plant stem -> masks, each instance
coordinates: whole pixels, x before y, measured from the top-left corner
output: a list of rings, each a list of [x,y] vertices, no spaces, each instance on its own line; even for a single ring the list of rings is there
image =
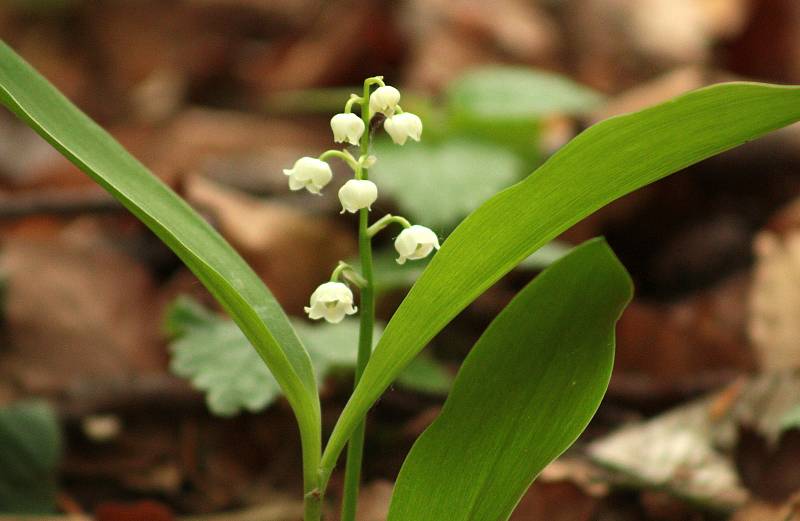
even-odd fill
[[[370,357],[372,349],[375,314],[373,265],[372,257],[371,238],[368,231],[369,223],[369,212],[366,208],[359,211],[359,250],[363,277],[367,283],[360,290],[361,299],[360,330],[357,362],[354,380],[357,385]],[[362,465],[365,430],[365,421],[362,421],[355,430],[348,443],[341,521],[355,521]],[[367,80],[364,85],[364,91],[361,103],[361,113],[366,129],[361,139],[361,155],[366,156],[369,151],[370,132],[369,93],[371,83]],[[368,179],[367,168],[362,168],[361,179]]]
[[[318,489],[305,494],[304,501],[304,521],[320,521],[322,518],[322,494]]]

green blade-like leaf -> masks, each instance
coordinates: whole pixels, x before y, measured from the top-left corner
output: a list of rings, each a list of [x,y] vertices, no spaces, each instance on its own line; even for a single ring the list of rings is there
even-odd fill
[[[626,271],[603,240],[595,240],[582,245],[544,271],[518,294],[490,325],[465,360],[439,417],[418,439],[402,467],[393,495],[388,521],[505,521],[537,474],[576,440],[596,411],[608,386],[614,358],[614,324],[632,295],[632,284]]]
[[[748,83],[729,83],[701,89],[639,112],[610,119],[593,126],[575,138],[526,179],[494,196],[464,220],[445,242],[392,318],[356,389],[333,432],[323,459],[324,469],[331,468],[353,428],[402,368],[457,314],[486,289],[534,251],[583,218],[617,198],[704,159],[776,129],[800,120],[800,88]]]
[[[283,389],[299,420],[305,441],[313,444],[318,437],[319,405],[313,368],[306,352],[283,311],[260,279],[218,233],[168,187],[152,174],[107,133],[86,116],[4,43],[0,42],[0,101],[30,126],[72,162],[107,190],[144,223],[175,252],[222,304],[256,348]]]

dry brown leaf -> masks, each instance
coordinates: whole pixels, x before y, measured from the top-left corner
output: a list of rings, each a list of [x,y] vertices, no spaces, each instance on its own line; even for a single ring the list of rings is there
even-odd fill
[[[660,76],[631,88],[616,96],[592,113],[590,117],[590,122],[595,123],[617,115],[642,110],[655,104],[661,103],[692,90],[706,86],[717,81],[722,81],[731,77],[721,73],[707,70],[696,64],[671,70]]]
[[[654,389],[659,388],[665,391],[671,387],[675,390],[689,380],[697,382],[699,375],[706,373],[736,372],[752,369],[752,355],[745,330],[748,277],[741,274],[730,278],[715,286],[674,303],[656,303],[638,300],[632,303],[621,318],[618,330],[617,363],[617,382],[628,374],[646,376]]]
[[[775,219],[772,227],[759,233],[753,241],[756,258],[749,301],[750,312],[748,323],[748,331],[756,351],[760,368],[764,370],[771,370],[800,366],[800,281],[800,201],[796,201],[785,210]]]
[[[555,521],[590,521],[595,518],[599,504],[599,499],[586,494],[583,490],[576,485],[568,481],[548,482],[537,480],[530,488],[520,501],[510,519],[512,521],[542,520]]]
[[[728,67],[738,73],[768,81],[784,83],[800,83],[800,4],[795,0],[751,0],[750,5],[750,12],[744,28],[726,50],[728,57]]]
[[[411,59],[406,75],[409,84],[418,88],[439,90],[446,86],[453,78],[469,67],[481,64],[508,60],[535,65],[555,67],[558,63],[556,56],[562,45],[556,24],[547,13],[533,3],[516,0],[499,0],[491,2],[484,2],[477,0],[418,0],[408,4],[401,14],[401,22],[408,37],[411,50]]]
[[[608,483],[603,480],[604,471],[591,463],[584,457],[562,456],[550,463],[541,473],[537,479],[542,482],[547,483],[569,482],[575,484],[587,495],[598,498],[608,495],[609,491]]]
[[[286,181],[281,169],[290,167],[299,156],[319,153],[332,143],[328,125],[315,127],[300,123],[274,119],[267,120],[260,117],[240,112],[191,108],[181,113],[161,135],[160,147],[151,163],[155,172],[167,179],[179,177],[188,172],[200,172],[226,183],[263,192],[286,191]]]
[[[17,237],[5,241],[0,266],[7,281],[5,308],[7,344],[0,352],[0,369],[29,392],[51,392],[64,390],[71,381],[83,378],[112,378],[162,369],[166,361],[158,340],[159,322],[158,311],[151,305],[154,289],[150,275],[143,266],[125,254],[92,225],[84,227],[79,224],[50,239]]]
[[[679,495],[688,497],[706,504],[729,508],[743,504],[749,496],[740,481],[731,460],[717,450],[713,444],[713,424],[709,422],[708,399],[666,413],[644,424],[625,427],[609,436],[590,444],[589,453],[594,461],[648,487],[668,489]]]
[[[737,382],[732,388],[680,407],[645,422],[625,427],[589,445],[589,454],[594,462],[618,473],[617,478],[628,484],[644,488],[664,490],[715,509],[730,509],[741,507],[751,496],[747,488],[760,489],[765,477],[757,477],[762,483],[757,483],[748,477],[748,488],[737,470],[742,458],[733,459],[745,440],[747,430],[764,440],[766,446],[762,460],[767,464],[771,446],[775,448],[784,429],[783,418],[800,404],[800,373],[795,371],[762,375],[745,383]],[[782,490],[791,489],[790,482],[797,483],[798,476],[790,472],[780,476],[767,476],[774,484],[781,480]]]
[[[393,483],[383,480],[378,480],[370,483],[363,487],[359,494],[357,514],[356,521],[385,521],[387,517],[393,489]]]
[[[568,3],[564,18],[568,34],[572,36],[579,78],[590,85],[605,91],[618,91],[679,66],[707,64],[711,61],[713,44],[720,39],[726,38],[740,30],[746,18],[748,5],[747,0],[586,0]]]
[[[342,73],[358,65],[358,60],[363,57],[365,35],[374,25],[381,26],[382,12],[370,3],[351,0],[338,0],[325,3],[313,19],[314,23],[299,39],[295,33],[285,45],[265,46],[261,52],[254,52],[238,66],[238,74],[244,81],[262,91],[310,88],[341,80]]]
[[[740,509],[729,521],[800,521],[800,496],[796,496],[782,505],[777,505],[761,502],[752,502]]]

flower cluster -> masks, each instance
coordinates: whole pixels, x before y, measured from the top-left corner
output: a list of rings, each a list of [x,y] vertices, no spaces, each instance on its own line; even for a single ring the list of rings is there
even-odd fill
[[[366,79],[364,96],[352,94],[345,105],[344,112],[334,115],[330,121],[334,141],[360,147],[360,156],[356,157],[347,150],[329,150],[318,157],[303,157],[297,160],[292,168],[284,169],[284,173],[288,178],[289,188],[294,191],[305,189],[312,194],[322,195],[322,189],[334,178],[328,160],[335,157],[345,162],[353,170],[354,178],[349,180],[339,189],[338,194],[343,213],[369,212],[378,197],[378,186],[367,178],[367,171],[375,162],[377,158],[368,154],[370,136],[367,132],[373,117],[378,114],[382,115],[384,129],[395,144],[403,145],[410,139],[420,141],[423,128],[422,121],[417,115],[403,111],[400,105],[401,94],[397,88],[384,84],[382,76]],[[304,309],[311,319],[323,319],[332,323],[341,322],[345,316],[356,313],[352,291],[345,283],[338,281],[341,276],[359,287],[369,283],[355,269],[341,261],[331,276],[331,280],[319,286],[310,297],[310,306]],[[424,226],[412,225],[405,219],[398,216],[386,215],[367,228],[361,228],[360,232],[370,238],[391,224],[396,223],[402,225],[403,229],[394,242],[398,255],[397,262],[402,265],[408,260],[423,259],[439,248],[439,240],[435,233]],[[360,105],[361,115],[352,114],[352,107],[356,104]],[[378,85],[373,92],[369,93],[371,85]]]

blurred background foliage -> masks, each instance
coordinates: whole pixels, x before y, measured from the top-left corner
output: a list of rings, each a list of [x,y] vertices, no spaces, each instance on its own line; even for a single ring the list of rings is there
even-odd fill
[[[400,213],[446,237],[463,217],[492,195],[526,176],[579,131],[599,120],[642,108],[714,82],[738,79],[800,84],[800,2],[788,0],[10,0],[0,3],[0,36],[194,206],[239,250],[294,317],[319,373],[326,433],[348,395],[355,321],[334,328],[304,321],[302,307],[338,260],[355,257],[355,220],[340,216],[335,191],[347,176],[340,169],[324,198],[289,193],[282,171],[301,155],[315,155],[332,146],[328,121],[365,77],[380,74],[403,91],[402,107],[424,118],[423,142],[398,147],[379,137],[374,177],[382,192],[374,214]],[[523,500],[513,520],[685,520],[786,521],[800,486],[797,374],[800,363],[800,290],[796,282],[800,228],[800,133],[795,126],[704,163],[613,204],[568,231],[490,289],[443,331],[371,413],[362,521],[382,520],[392,482],[411,443],[435,416],[458,364],[492,317],[542,268],[584,239],[604,234],[637,281],[637,297],[620,322],[615,373],[604,407],[573,451],[550,467]],[[0,116],[0,271],[3,281],[0,374],[0,513],[54,512],[103,520],[204,516],[223,511],[275,520],[295,517],[299,474],[295,427],[273,381],[235,328],[175,257],[110,198],[6,112]],[[424,268],[424,263],[395,264],[390,233],[378,239],[379,318],[385,321]],[[169,370],[192,381],[198,392]]]

